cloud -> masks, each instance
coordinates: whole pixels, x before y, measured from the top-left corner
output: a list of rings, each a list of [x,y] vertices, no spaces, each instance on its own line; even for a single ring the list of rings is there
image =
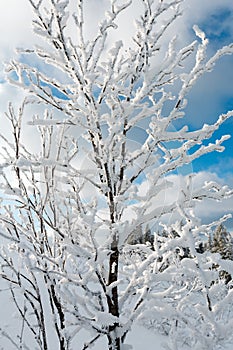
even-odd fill
[[[31,27],[32,14],[30,6],[29,1],[25,0],[8,0],[7,2],[3,1],[0,2],[0,34],[1,38],[0,43],[0,72],[1,70],[0,79],[4,78],[3,77],[3,62],[7,61],[12,58],[15,54],[15,48],[27,45],[29,46],[32,42],[35,42],[35,37],[32,32]]]
[[[0,3],[0,16],[1,46],[12,51],[17,46],[29,44],[36,39],[32,34],[31,28],[32,12],[31,7],[28,0],[7,0],[9,1]],[[210,26],[219,19],[218,24],[221,24],[221,20],[224,12],[233,10],[233,5],[231,0],[222,0],[220,5],[219,0],[186,0],[182,6],[184,11],[183,16],[176,21],[171,31],[171,35],[178,34],[183,42],[189,41],[190,37],[195,38],[191,28],[194,23],[200,24],[201,23],[216,35],[219,35],[215,27]],[[98,26],[98,22],[103,16],[105,11],[109,9],[110,5],[110,0],[90,0],[85,3],[84,8],[86,19],[85,31],[96,35]],[[118,21],[119,26],[118,30],[113,31],[113,36],[123,39],[130,37],[133,33],[133,22],[135,18],[139,17],[140,11],[144,8],[140,0],[133,0],[132,4],[126,12],[121,14]],[[225,16],[221,28],[227,28],[228,32],[233,33],[233,24],[230,16]],[[74,1],[71,1],[70,9],[75,10]],[[204,25],[207,19],[208,25]]]
[[[1,127],[0,132],[9,142],[13,142],[13,131],[10,122],[6,117],[6,113],[10,114],[8,109],[10,103],[12,104],[15,114],[18,115],[19,108],[20,108],[26,96],[25,92],[23,90],[11,85],[7,83],[0,83],[0,123]],[[36,128],[36,126],[28,125],[28,122],[32,120],[33,116],[37,114],[43,118],[44,109],[45,109],[43,105],[37,104],[31,105],[29,104],[25,107],[22,122],[21,139],[21,143],[32,152],[39,152],[40,148],[40,136]],[[6,146],[0,138],[0,147]]]
[[[233,214],[233,197],[224,199],[220,202],[212,200],[204,200],[200,202],[196,202],[194,210],[195,215],[200,219],[202,223],[207,224],[219,219],[226,214]],[[178,202],[180,196],[182,192],[183,187],[186,182],[186,176],[181,174],[174,174],[166,176],[166,180],[171,183],[171,186],[167,186],[155,199],[151,201],[151,209],[157,207],[159,202],[159,206],[165,206],[174,203]],[[202,171],[193,174],[192,183],[192,188],[193,192],[196,189],[201,188],[204,183],[213,181],[223,186],[226,185],[232,185],[233,180],[227,182],[228,179],[220,178],[216,173],[207,171]],[[155,228],[159,223],[160,221],[165,222],[170,224],[180,218],[178,218],[177,214],[169,214],[160,219],[155,223]],[[148,183],[145,182],[140,185],[139,193],[146,195],[145,194],[149,187]],[[229,219],[226,223],[226,226],[233,231],[233,220]]]
[[[218,202],[211,200],[207,200],[196,204],[195,214],[202,219],[203,223],[207,223],[215,220],[224,215],[229,213],[233,215],[233,197],[225,199],[220,202]],[[225,185],[227,179],[220,178],[216,173],[207,172],[203,171],[198,173],[197,174],[195,179],[194,186],[199,186],[206,181],[214,181],[222,185]],[[233,230],[233,220],[231,219],[226,222],[226,226],[232,230]],[[231,180],[231,184],[229,180],[228,184],[232,186],[232,178]]]

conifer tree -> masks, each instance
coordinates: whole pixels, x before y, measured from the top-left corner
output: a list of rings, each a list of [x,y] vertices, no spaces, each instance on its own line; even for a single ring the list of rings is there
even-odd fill
[[[233,260],[233,240],[231,235],[223,224],[220,224],[216,229],[213,235],[213,237],[210,243],[211,244],[210,248],[213,253],[219,253],[223,259],[226,259]]]
[[[216,229],[213,235],[213,237],[210,236],[209,244],[209,248],[212,253],[219,253],[222,259],[227,260],[233,260],[233,240],[231,235],[223,224],[220,224]],[[221,279],[225,280],[225,284],[231,281],[232,277],[230,273],[224,270],[220,269],[218,264],[217,263],[214,267],[219,269],[219,275]]]

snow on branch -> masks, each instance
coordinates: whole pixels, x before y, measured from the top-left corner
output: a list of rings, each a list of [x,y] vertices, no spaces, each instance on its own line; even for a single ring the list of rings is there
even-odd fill
[[[174,121],[185,117],[189,91],[202,75],[212,70],[219,57],[233,53],[232,43],[217,51],[212,57],[208,56],[206,35],[197,25],[193,27],[197,39],[177,50],[177,33],[168,39],[169,31],[182,14],[183,0],[140,0],[140,14],[135,20],[135,29],[129,45],[124,38],[112,40],[114,31],[118,35],[122,19],[134,9],[135,1],[107,0],[96,29],[92,35],[89,27],[87,2],[80,0],[29,0],[34,13],[33,26],[41,41],[33,48],[20,49],[20,59],[9,62],[7,69],[9,82],[25,92],[26,98],[18,110],[11,103],[5,115],[10,136],[1,134],[0,234],[3,239],[0,254],[0,277],[6,284],[20,319],[19,331],[12,338],[12,344],[19,348],[33,347],[45,350],[52,344],[58,349],[69,350],[81,343],[80,348],[87,349],[105,337],[108,350],[121,350],[129,347],[125,341],[134,324],[138,322],[170,335],[174,349],[180,348],[181,339],[187,339],[188,348],[208,348],[210,341],[217,347],[223,341],[220,336],[224,323],[232,324],[232,263],[212,252],[210,243],[214,228],[230,218],[228,213],[210,223],[203,223],[195,214],[195,205],[209,199],[216,201],[216,205],[233,195],[233,190],[212,180],[195,186],[195,173],[182,178],[173,174],[184,166],[210,152],[223,152],[227,134],[213,141],[215,133],[225,121],[233,116],[233,110],[220,115],[216,122],[190,131],[187,125],[174,128]],[[9,341],[8,332],[1,331]],[[88,336],[83,340],[83,329]],[[231,334],[227,326],[226,335]]]

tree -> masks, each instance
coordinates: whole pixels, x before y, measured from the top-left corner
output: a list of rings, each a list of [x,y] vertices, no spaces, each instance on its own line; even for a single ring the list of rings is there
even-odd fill
[[[154,237],[155,236],[151,233],[151,229],[147,225],[145,229],[142,228],[142,225],[141,225],[137,227],[136,227],[134,231],[131,233],[127,239],[127,243],[130,244],[146,244],[146,243],[150,244],[153,249]]]
[[[227,260],[233,260],[233,242],[231,234],[227,231],[226,227],[222,224],[220,224],[216,229],[214,233],[210,238],[208,244],[208,249],[210,249],[212,253],[219,253],[222,259]],[[220,277],[224,279],[227,283],[232,280],[231,279],[231,274],[223,270],[222,270],[218,273],[220,273]]]
[[[220,224],[216,229],[213,235],[213,237],[210,243],[210,248],[213,253],[220,253],[223,259],[228,259],[233,260],[233,244],[231,235],[223,224]]]
[[[175,48],[176,38],[172,39],[166,48],[165,34],[181,14],[182,0],[164,1],[141,0],[141,15],[137,20],[132,46],[128,49],[121,40],[111,44],[108,40],[120,15],[134,5],[134,1],[109,0],[108,9],[92,38],[88,40],[85,6],[83,0],[29,0],[34,12],[33,30],[45,40],[45,45],[21,51],[22,60],[10,62],[7,68],[9,82],[24,89],[26,96],[18,112],[11,102],[6,116],[12,128],[12,140],[0,135],[3,143],[1,173],[2,182],[1,233],[4,241],[1,253],[1,277],[7,284],[14,304],[20,316],[19,331],[15,336],[5,329],[2,333],[17,349],[37,348],[47,350],[52,344],[58,349],[74,349],[81,342],[80,349],[87,349],[104,337],[109,350],[127,349],[125,342],[133,324],[138,320],[149,317],[149,311],[159,319],[165,315],[170,321],[170,333],[174,342],[178,340],[181,330],[193,335],[192,343],[208,346],[209,335],[200,338],[198,319],[208,329],[216,344],[221,340],[216,323],[216,316],[219,323],[227,321],[225,316],[212,307],[211,292],[207,276],[216,272],[209,270],[211,256],[196,252],[195,243],[201,233],[207,234],[211,228],[226,220],[228,216],[208,225],[202,225],[192,213],[194,204],[207,198],[221,200],[232,195],[232,191],[213,182],[206,183],[200,188],[192,189],[192,175],[187,176],[187,181],[179,191],[179,198],[168,204],[160,201],[161,194],[172,186],[165,178],[169,173],[209,152],[224,150],[223,143],[227,136],[207,145],[205,143],[227,118],[233,116],[233,111],[221,115],[214,125],[205,125],[196,131],[189,131],[187,126],[171,129],[172,122],[185,116],[186,96],[199,77],[212,70],[216,61],[222,56],[233,52],[233,44],[222,48],[211,58],[206,57],[207,40],[204,33],[195,25],[197,40],[179,50]],[[126,243],[131,234],[139,228],[151,226],[171,212],[181,218],[170,226],[178,235],[164,239],[162,243],[157,244],[155,238],[153,251],[147,244],[140,244],[141,256],[132,254],[133,246]],[[38,132],[40,139],[40,150],[32,151],[24,142],[24,121],[34,107],[35,111],[31,122],[33,138]],[[137,143],[131,142],[130,135],[138,125],[144,124],[146,138]],[[177,259],[173,254],[176,247],[188,247],[192,258]],[[172,264],[164,270],[160,268],[168,259]],[[88,340],[84,340],[83,330],[88,331]],[[230,303],[230,289],[224,295]],[[202,304],[197,307],[197,295]],[[193,321],[189,319],[191,313],[195,314]],[[193,57],[193,66],[188,70]],[[166,108],[168,101],[172,108]]]

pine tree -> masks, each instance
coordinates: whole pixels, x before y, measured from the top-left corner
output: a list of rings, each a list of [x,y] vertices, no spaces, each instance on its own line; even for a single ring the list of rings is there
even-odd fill
[[[141,225],[137,226],[127,239],[127,243],[131,245],[139,244],[143,243],[143,234],[142,227]]]
[[[214,233],[213,238],[211,242],[211,251],[214,253],[219,253],[223,259],[226,259],[233,260],[233,240],[230,233],[227,231],[226,227],[222,224],[220,224],[216,229]]]
[[[154,239],[154,235],[151,230],[149,226],[150,225],[147,225],[145,231],[144,239],[145,243],[150,243],[152,247],[153,250]]]
[[[213,238],[210,237],[210,251],[213,253],[218,253],[220,254],[222,259],[229,260],[233,260],[233,240],[231,235],[223,224],[220,224],[216,229],[213,235]],[[219,275],[220,279],[225,279],[226,284],[227,283],[232,280],[231,274],[224,270],[220,270]],[[214,267],[218,268],[218,265]]]
[[[127,240],[127,243],[131,245],[140,244],[147,244],[149,243],[153,249],[154,236],[150,229],[149,225],[146,225],[145,230],[142,226],[142,225],[137,226],[135,229],[130,235]]]

